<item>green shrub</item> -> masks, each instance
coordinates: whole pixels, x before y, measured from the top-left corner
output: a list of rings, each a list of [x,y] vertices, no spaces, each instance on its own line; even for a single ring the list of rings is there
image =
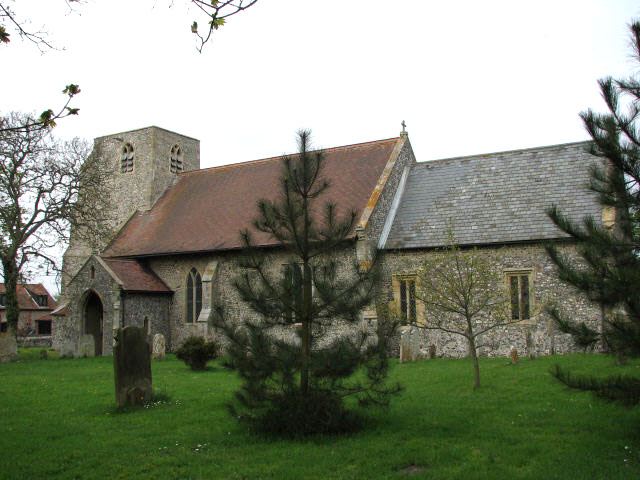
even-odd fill
[[[214,341],[208,342],[206,343],[204,337],[190,336],[176,352],[177,358],[184,361],[192,370],[204,370],[208,361],[217,358],[219,347]]]

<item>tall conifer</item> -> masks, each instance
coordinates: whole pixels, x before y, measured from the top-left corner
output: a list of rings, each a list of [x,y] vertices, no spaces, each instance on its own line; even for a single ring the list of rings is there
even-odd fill
[[[600,202],[614,223],[586,217],[581,225],[570,222],[555,205],[548,213],[555,224],[578,242],[578,250],[582,261],[577,263],[570,260],[551,245],[546,249],[557,266],[561,278],[586,293],[590,300],[601,305],[602,325],[600,330],[594,330],[578,319],[568,319],[560,307],[550,310],[561,330],[572,335],[577,343],[586,349],[598,341],[620,357],[625,355],[636,356],[640,354],[640,235],[638,227],[640,207],[640,127],[637,120],[640,115],[640,81],[634,77],[619,80],[608,77],[599,81],[602,96],[610,113],[596,113],[590,110],[581,113],[582,120],[593,141],[589,149],[592,154],[603,159],[602,166],[592,169],[591,188],[598,193]],[[640,378],[619,376],[602,379],[576,376],[556,367],[553,375],[569,386],[594,392],[601,397],[636,405],[640,400]],[[634,22],[630,27],[634,59],[640,62],[640,22]]]
[[[355,247],[348,238],[355,226],[356,212],[352,211],[338,218],[336,204],[320,201],[331,185],[323,175],[324,156],[322,151],[310,151],[310,131],[299,131],[298,136],[299,154],[283,159],[279,198],[275,201],[261,200],[253,227],[277,241],[280,246],[276,250],[254,247],[249,231],[242,232],[245,251],[241,265],[245,272],[234,282],[238,293],[258,318],[229,319],[222,304],[213,309],[211,323],[223,331],[228,340],[226,366],[239,374],[244,384],[230,406],[232,414],[248,421],[259,430],[282,435],[291,435],[353,431],[359,427],[359,416],[346,408],[343,402],[346,397],[355,396],[361,406],[387,403],[389,394],[399,391],[399,385],[385,386],[388,363],[386,353],[387,341],[394,326],[381,321],[376,332],[360,327],[362,309],[374,303],[379,277],[377,260],[366,268],[346,260]],[[338,324],[346,326],[340,333],[336,328]]]

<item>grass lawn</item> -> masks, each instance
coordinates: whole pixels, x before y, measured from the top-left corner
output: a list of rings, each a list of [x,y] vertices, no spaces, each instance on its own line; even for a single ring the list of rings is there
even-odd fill
[[[441,479],[640,479],[640,408],[628,409],[599,401],[585,393],[568,391],[546,373],[554,363],[583,372],[640,374],[640,361],[616,368],[611,358],[595,355],[539,358],[513,366],[505,359],[480,359],[482,388],[473,393],[471,360],[440,359],[393,365],[392,376],[407,388],[387,410],[370,410],[367,428],[357,435],[290,441],[266,439],[251,434],[227,415],[224,403],[238,386],[237,380],[214,361],[210,370],[196,374],[173,357],[152,364],[154,388],[162,400],[146,407],[123,412],[115,411],[112,361],[111,357],[69,360],[57,359],[39,360],[39,349],[21,350],[21,362],[0,365],[0,479],[211,479],[325,479],[418,478]]]

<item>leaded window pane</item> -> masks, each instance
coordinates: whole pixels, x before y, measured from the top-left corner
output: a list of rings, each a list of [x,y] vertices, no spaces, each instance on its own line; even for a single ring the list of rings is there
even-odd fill
[[[416,320],[416,303],[415,292],[416,294],[415,281],[411,280],[407,282],[409,287],[409,296],[408,300],[409,304],[409,321],[414,324]]]
[[[510,287],[511,303],[512,319],[515,320],[519,319],[519,284],[517,276],[510,276]]]
[[[202,307],[202,283],[200,274],[196,272],[195,281],[195,314],[194,321],[198,320]]]
[[[186,322],[191,323],[193,322],[193,314],[194,310],[193,297],[193,289],[194,291],[193,278],[191,272],[190,272],[187,279],[186,299],[187,305],[187,309]]]
[[[530,302],[529,298],[530,294],[529,289],[529,280],[528,276],[520,276],[521,286],[521,319],[530,319]]]
[[[401,280],[400,283],[400,297],[401,315],[402,319],[406,321],[407,317],[407,297],[406,299],[407,291],[407,283],[405,280]]]

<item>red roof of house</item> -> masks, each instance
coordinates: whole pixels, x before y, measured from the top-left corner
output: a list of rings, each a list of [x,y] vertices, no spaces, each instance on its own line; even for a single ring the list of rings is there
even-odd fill
[[[42,284],[38,283],[39,284],[18,284],[17,289],[18,305],[21,310],[51,310],[56,309],[57,305],[54,299]],[[32,297],[32,295],[47,295],[47,306],[39,306]],[[6,293],[5,283],[0,283],[0,294]],[[0,310],[4,310],[6,306],[0,305]]]
[[[176,183],[163,194],[149,212],[135,214],[123,228],[105,252],[105,256],[114,257],[156,255],[233,249],[242,247],[239,232],[250,227],[257,213],[257,202],[261,199],[276,199],[279,195],[283,156],[188,172],[179,175]],[[353,209],[360,213],[365,209],[399,139],[394,138],[324,150],[325,155],[324,175],[332,185],[320,199],[322,204],[328,201],[337,204],[339,214]],[[264,233],[256,232],[253,238],[255,244],[265,246],[278,244]]]
[[[135,292],[162,293],[172,293],[165,283],[147,267],[136,260],[130,259],[108,258],[101,258],[115,274],[121,282],[123,282],[122,288],[124,291]]]

